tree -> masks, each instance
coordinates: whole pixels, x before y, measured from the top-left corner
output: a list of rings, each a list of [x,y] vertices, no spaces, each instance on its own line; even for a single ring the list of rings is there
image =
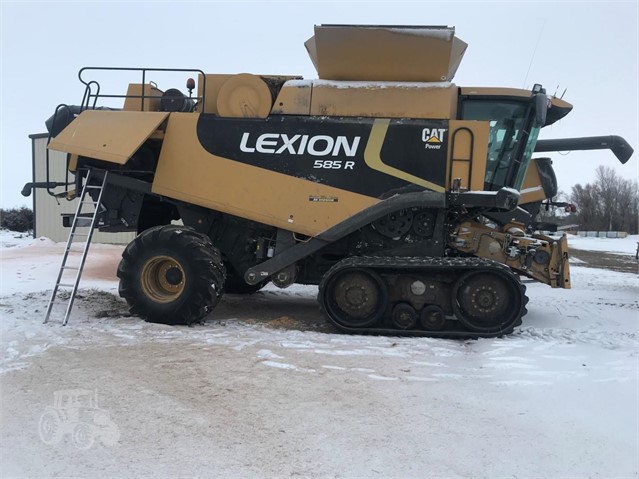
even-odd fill
[[[578,184],[572,187],[571,201],[577,205],[578,209],[577,218],[581,229],[600,231],[626,231],[634,235],[638,232],[639,214],[639,191],[637,180],[631,180],[619,177],[613,168],[603,166],[599,166],[596,171],[596,177],[595,181],[584,186]]]
[[[25,232],[33,230],[34,219],[32,210],[25,207],[20,208],[6,209],[0,209],[0,228],[8,229],[8,230],[20,232]]]

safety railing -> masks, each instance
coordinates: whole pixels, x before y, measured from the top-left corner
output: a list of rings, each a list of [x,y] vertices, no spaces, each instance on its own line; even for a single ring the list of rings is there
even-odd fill
[[[206,76],[202,70],[198,69],[180,69],[158,68],[115,67],[85,67],[79,70],[78,77],[81,83],[85,85],[85,90],[82,102],[82,109],[96,108],[98,99],[113,98],[125,99],[129,98],[140,99],[140,105],[141,111],[144,111],[145,105],[145,100],[157,97],[145,94],[148,74],[150,72],[177,73],[181,72],[198,74],[201,82],[201,96],[192,97],[190,94],[189,98],[205,105],[206,85]],[[101,88],[99,83],[95,80],[87,80],[84,77],[87,72],[139,72],[141,76],[142,95],[116,94],[106,94],[100,92]]]
[[[151,87],[148,94],[146,94],[147,86],[153,87],[155,83],[146,84],[150,72],[167,73],[185,73],[198,74],[198,79],[201,83],[201,95],[192,96],[192,91],[195,87],[194,81],[189,92],[189,99],[202,105],[202,113],[204,109],[206,92],[206,76],[202,70],[196,69],[150,68],[124,67],[84,67],[78,71],[78,78],[85,88],[80,108],[70,106],[66,104],[61,104],[56,107],[51,123],[55,127],[58,123],[58,115],[68,115],[65,124],[70,123],[69,115],[76,115],[85,110],[98,108],[98,99],[140,99],[140,111],[145,111],[146,100],[159,98],[150,94]],[[122,94],[111,94],[101,93],[101,86],[97,80],[85,78],[90,72],[139,72],[142,86],[140,95]],[[49,149],[45,147],[46,175],[46,189],[48,194],[57,198],[66,195],[69,187],[77,182],[71,180],[69,169],[70,155],[66,157],[65,182],[52,182],[50,172],[50,158]],[[50,131],[47,140],[47,147],[52,139],[59,131]],[[60,186],[65,186],[65,192],[57,193],[53,190]]]

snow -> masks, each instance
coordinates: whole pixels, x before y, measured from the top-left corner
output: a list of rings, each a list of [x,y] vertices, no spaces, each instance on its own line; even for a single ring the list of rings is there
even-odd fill
[[[43,315],[65,246],[44,239],[14,238],[12,233],[1,232],[0,349],[2,477],[189,477],[403,477],[637,477],[639,321],[639,275],[571,265],[573,290],[559,290],[527,282],[530,301],[523,325],[508,337],[473,341],[341,335],[325,327],[315,299],[317,288],[295,285],[283,291],[271,286],[249,297],[227,295],[203,324],[192,327],[172,327],[147,323],[128,315],[125,303],[117,295],[115,271],[123,247],[93,244],[69,325],[42,324]],[[109,447],[107,440],[82,450],[74,446],[72,434],[49,446],[39,437],[39,421],[47,406],[52,406],[54,391],[98,390],[100,406],[117,428],[118,443]],[[608,251],[623,250],[633,239],[609,239]],[[600,242],[598,238],[579,238],[582,249]]]
[[[411,82],[389,81],[341,81],[318,79],[316,80],[310,80],[313,87],[320,87],[340,89],[363,89],[370,90],[391,88],[398,89],[419,89],[423,90],[430,89],[440,89],[453,88],[454,84],[447,82]],[[292,85],[288,81],[286,85]]]
[[[637,250],[637,246],[639,241],[639,235],[629,235],[625,238],[609,238],[583,237],[575,235],[568,235],[568,243],[572,248],[592,251],[605,252],[622,253],[634,256]]]
[[[447,42],[451,42],[455,34],[454,28],[390,28],[389,31],[396,33],[415,36],[419,36],[441,40]]]

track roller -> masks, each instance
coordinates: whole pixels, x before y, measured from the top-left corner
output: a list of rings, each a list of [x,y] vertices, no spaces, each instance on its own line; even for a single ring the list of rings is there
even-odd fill
[[[414,329],[417,326],[418,314],[412,306],[406,303],[399,303],[393,307],[391,319],[392,318],[393,325],[399,329],[406,330]]]
[[[440,331],[445,328],[446,322],[445,313],[441,307],[434,305],[431,305],[424,307],[420,313],[420,324],[424,330],[429,331]]]

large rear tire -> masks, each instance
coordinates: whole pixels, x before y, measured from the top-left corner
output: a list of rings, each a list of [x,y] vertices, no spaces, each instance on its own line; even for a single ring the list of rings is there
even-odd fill
[[[117,274],[120,279],[119,294],[127,301],[131,313],[142,317],[150,322],[169,324],[190,324],[199,320],[209,313],[217,304],[221,298],[226,275],[219,251],[212,245],[209,238],[187,227],[172,225],[153,227],[145,231],[129,244],[123,253]]]

